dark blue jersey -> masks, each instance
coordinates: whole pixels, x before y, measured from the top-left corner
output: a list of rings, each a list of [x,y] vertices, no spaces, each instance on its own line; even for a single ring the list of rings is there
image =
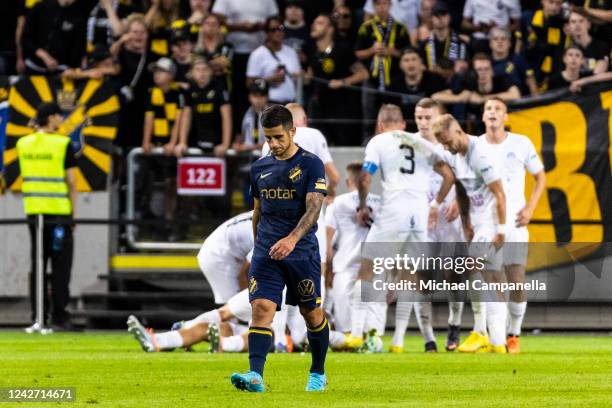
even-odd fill
[[[327,194],[326,182],[323,163],[317,156],[299,147],[297,152],[290,158],[286,160],[278,160],[271,153],[253,163],[250,172],[252,196],[260,200],[260,218],[257,228],[257,232],[253,257],[269,257],[270,248],[279,240],[287,236],[294,229],[305,212],[306,198],[307,193],[314,192]],[[315,235],[317,224],[297,243],[294,250],[286,259],[310,259],[319,257],[318,243]]]

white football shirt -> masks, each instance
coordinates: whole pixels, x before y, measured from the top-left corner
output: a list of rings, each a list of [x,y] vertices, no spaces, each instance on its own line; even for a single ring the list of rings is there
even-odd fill
[[[383,206],[393,203],[395,198],[401,195],[410,199],[421,200],[426,203],[429,190],[429,177],[433,164],[438,158],[434,153],[434,145],[416,134],[400,131],[391,131],[374,136],[368,143],[365,151],[364,168],[373,174],[379,168],[381,172]]]
[[[254,243],[253,230],[252,225],[253,211],[249,211],[238,215],[227,220],[213,231],[206,239],[203,244],[210,253],[228,261],[234,261],[241,264],[247,257],[248,253],[252,250]]]
[[[498,168],[493,165],[494,159],[486,144],[479,142],[479,138],[471,135],[469,137],[468,149],[465,156],[458,154],[446,154],[442,157],[450,166],[455,174],[456,179],[460,181],[465,188],[468,197],[470,202],[470,219],[473,226],[489,226],[493,227],[499,223],[498,221],[495,197],[487,186],[491,183],[501,179]]]
[[[315,155],[325,164],[332,162],[332,157],[325,137],[319,130],[308,127],[296,127],[296,132],[294,138],[294,143],[301,147],[305,150]],[[266,140],[262,148],[262,156],[265,156],[271,151]]]
[[[361,262],[361,244],[365,239],[370,229],[357,223],[357,211],[359,207],[359,198],[357,190],[337,196],[334,201],[327,209],[325,216],[325,225],[334,228],[336,231],[334,238],[336,249],[333,259],[333,267],[334,273],[339,273],[354,272],[359,269]],[[367,195],[366,204],[371,210],[371,218],[375,221],[380,205],[380,196],[371,193]]]
[[[499,168],[505,194],[506,198],[506,225],[515,225],[517,213],[524,208],[526,204],[525,193],[525,180],[526,170],[533,176],[544,169],[543,163],[538,155],[534,146],[530,139],[523,135],[508,132],[506,138],[500,143],[490,143],[484,135],[479,138],[479,142],[486,144],[488,148],[494,156],[495,163],[499,163]]]

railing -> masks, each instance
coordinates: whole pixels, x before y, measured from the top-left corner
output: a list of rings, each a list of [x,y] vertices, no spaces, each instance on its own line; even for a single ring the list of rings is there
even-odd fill
[[[142,241],[137,236],[137,223],[131,223],[126,226],[126,236],[128,245],[133,249],[142,250],[176,250],[183,251],[196,250],[201,247],[201,242],[196,243],[186,242]],[[137,159],[145,155],[142,148],[136,148],[131,150],[127,156],[127,190],[125,206],[126,214],[126,219],[137,221],[136,212],[136,195]],[[240,153],[230,148],[226,153],[226,158],[235,158],[248,160],[259,156],[261,152],[257,151],[249,153]],[[203,150],[196,148],[189,148],[184,156],[189,157],[212,157],[211,154],[206,154]],[[154,157],[164,155],[162,148],[154,148],[149,155]],[[225,194],[231,194],[232,190],[232,180],[227,180],[226,187],[230,192]],[[178,221],[178,223],[187,223],[184,221]],[[157,225],[164,224],[158,221]]]

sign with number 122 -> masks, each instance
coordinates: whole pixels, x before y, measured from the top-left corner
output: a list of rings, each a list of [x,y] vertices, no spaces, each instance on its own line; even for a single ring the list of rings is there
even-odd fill
[[[226,183],[225,172],[226,164],[225,159],[220,158],[202,157],[187,157],[178,160],[177,173],[177,191],[179,195],[188,195],[219,196],[224,195],[226,190]]]

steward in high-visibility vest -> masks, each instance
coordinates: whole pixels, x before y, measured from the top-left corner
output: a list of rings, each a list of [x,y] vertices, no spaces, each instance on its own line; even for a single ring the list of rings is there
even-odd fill
[[[29,227],[31,237],[32,261],[30,280],[30,293],[33,321],[35,317],[36,303],[36,219],[39,214],[44,215],[43,240],[43,266],[50,258],[52,269],[52,297],[51,324],[56,330],[70,328],[70,318],[66,308],[70,299],[69,286],[73,255],[73,241],[71,221],[76,193],[74,169],[76,161],[69,137],[55,133],[64,119],[62,113],[57,103],[43,103],[38,108],[35,120],[39,127],[36,132],[21,138],[17,143],[17,150],[22,181],[22,192],[24,203],[24,210],[30,222]],[[47,300],[47,281],[45,273],[44,285],[45,303],[45,323],[49,306]]]

